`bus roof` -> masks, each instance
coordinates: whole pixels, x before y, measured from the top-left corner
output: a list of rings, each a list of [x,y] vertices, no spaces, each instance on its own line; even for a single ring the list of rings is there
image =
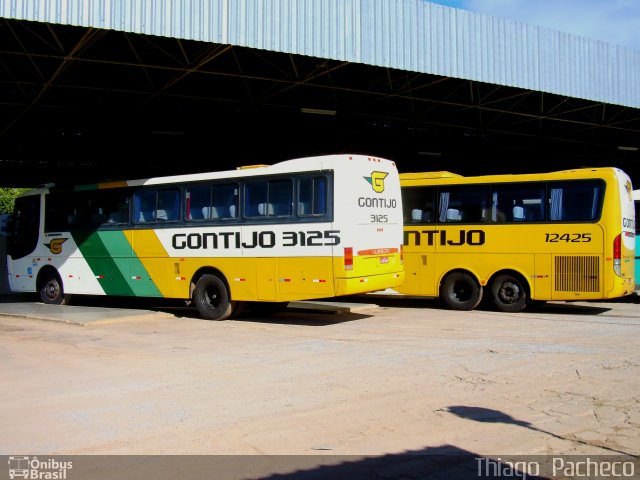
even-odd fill
[[[403,173],[401,174],[401,178],[409,180],[429,179],[446,178],[458,177],[459,178],[463,176],[461,175],[446,171],[434,171],[432,172],[425,172]]]
[[[445,171],[422,172],[416,173],[400,173],[400,179],[403,184],[407,185],[420,186],[424,181],[435,180],[434,184],[467,183],[490,183],[511,182],[515,181],[520,182],[546,180],[554,178],[556,179],[571,178],[592,178],[604,175],[616,175],[620,172],[625,173],[617,167],[597,167],[595,168],[582,168],[558,171],[533,173],[515,174],[495,174],[471,176],[464,176]]]
[[[239,167],[233,170],[216,171],[155,177],[151,177],[144,179],[138,179],[124,180],[82,185],[65,185],[45,184],[22,194],[26,196],[53,189],[78,191],[124,187],[136,187],[146,185],[159,185],[163,184],[237,178],[248,176],[275,174],[279,173],[312,171],[333,170],[343,165],[347,166],[345,161],[357,159],[366,159],[373,163],[388,162],[395,166],[395,162],[388,159],[359,154],[329,154],[317,156],[296,158],[282,161],[269,165],[265,164],[249,165]]]

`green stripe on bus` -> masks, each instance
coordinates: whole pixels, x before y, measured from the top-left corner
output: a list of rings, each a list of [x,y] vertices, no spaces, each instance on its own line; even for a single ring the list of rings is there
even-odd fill
[[[110,256],[115,259],[120,271],[124,273],[124,277],[134,296],[162,297],[161,291],[157,288],[151,277],[140,260],[136,257],[130,244],[124,233],[119,231],[100,231],[98,234]]]
[[[128,265],[127,258],[116,259],[111,257],[109,252],[98,232],[78,231],[74,231],[72,235],[84,258],[107,295],[118,295],[129,296],[134,295],[134,291],[129,285],[126,279],[126,275],[128,271]],[[119,234],[126,243],[126,240],[122,232],[110,232]]]
[[[127,284],[135,296],[159,297],[163,296],[151,277],[140,260],[136,257],[130,244],[124,233],[120,231],[100,231],[98,234],[110,257],[114,259],[119,271],[123,272]]]
[[[138,258],[134,256],[131,245],[122,231],[102,231],[93,233],[76,231],[72,235],[84,258],[107,295],[136,296],[163,297],[161,293]]]

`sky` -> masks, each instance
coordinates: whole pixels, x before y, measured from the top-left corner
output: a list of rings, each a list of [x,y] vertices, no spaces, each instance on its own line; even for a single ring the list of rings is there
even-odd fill
[[[564,32],[616,44],[635,49],[640,51],[640,0],[429,0],[434,3],[523,22]]]

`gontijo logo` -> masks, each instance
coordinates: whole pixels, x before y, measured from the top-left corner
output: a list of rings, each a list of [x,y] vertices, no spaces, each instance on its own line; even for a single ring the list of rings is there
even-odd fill
[[[56,238],[52,240],[51,241],[51,242],[43,245],[49,248],[50,252],[54,254],[60,254],[62,251],[62,244],[69,238]]]
[[[382,193],[384,190],[384,180],[388,174],[387,172],[373,171],[370,177],[364,177],[371,185],[373,189],[376,193]]]

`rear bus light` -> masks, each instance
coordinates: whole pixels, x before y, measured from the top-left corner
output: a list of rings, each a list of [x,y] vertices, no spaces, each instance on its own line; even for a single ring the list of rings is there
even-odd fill
[[[400,250],[400,264],[403,264],[404,262],[404,257],[403,246],[401,243],[400,247],[399,252]]]
[[[621,234],[619,234],[614,238],[613,245],[613,264],[615,275],[622,276],[621,264],[622,252],[622,243]]]
[[[345,270],[353,270],[353,248],[351,247],[345,247],[344,250],[344,266]]]

